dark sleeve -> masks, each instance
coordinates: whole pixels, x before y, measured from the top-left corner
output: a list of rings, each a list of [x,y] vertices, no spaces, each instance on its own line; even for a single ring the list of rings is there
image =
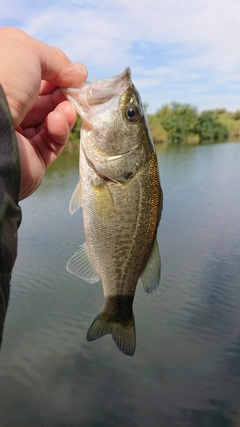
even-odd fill
[[[0,345],[1,345],[4,322],[8,304],[9,298],[10,283],[12,270],[16,258],[17,250],[17,231],[21,221],[21,210],[18,205],[18,201],[20,182],[20,169],[18,147],[14,129],[11,116],[3,89],[0,84]]]

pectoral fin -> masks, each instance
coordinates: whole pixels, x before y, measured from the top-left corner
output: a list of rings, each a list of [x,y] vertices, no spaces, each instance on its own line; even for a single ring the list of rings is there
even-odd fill
[[[115,209],[113,199],[110,191],[108,185],[104,183],[104,180],[102,180],[98,183],[92,183],[91,188],[92,189],[93,207],[95,214],[104,220],[110,220],[114,218],[115,216]]]
[[[82,206],[82,189],[80,181],[79,181],[72,195],[69,205],[69,211],[72,216],[77,210],[79,210]]]
[[[150,294],[151,293],[155,291],[159,285],[160,281],[161,271],[161,261],[160,254],[157,242],[157,240],[155,240],[152,251],[149,258],[146,266],[140,278],[140,282],[142,282],[143,287],[146,293]]]
[[[98,274],[97,274],[91,261],[88,254],[86,243],[84,243],[75,253],[69,260],[66,267],[67,271],[72,274],[78,277],[91,283],[94,283],[100,280],[100,278]]]

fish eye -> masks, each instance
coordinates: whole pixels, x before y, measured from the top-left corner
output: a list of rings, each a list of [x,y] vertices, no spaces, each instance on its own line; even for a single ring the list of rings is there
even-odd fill
[[[139,109],[135,106],[127,106],[125,110],[125,116],[128,120],[132,122],[136,122],[139,118],[140,114],[139,113]]]

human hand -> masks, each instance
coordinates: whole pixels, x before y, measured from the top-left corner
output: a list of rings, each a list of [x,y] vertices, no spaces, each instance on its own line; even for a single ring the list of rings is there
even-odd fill
[[[64,97],[59,87],[77,87],[84,82],[87,76],[87,71],[84,65],[72,63],[62,51],[37,40],[17,28],[1,28],[0,33],[0,80],[6,95],[12,116],[18,142],[21,168],[21,179],[19,199],[23,199],[30,195],[40,185],[46,169],[59,155],[68,141],[70,132],[76,120],[76,113],[72,106]]]

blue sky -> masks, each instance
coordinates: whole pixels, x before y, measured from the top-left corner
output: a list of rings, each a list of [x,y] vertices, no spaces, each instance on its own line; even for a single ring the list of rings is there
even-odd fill
[[[0,26],[9,25],[19,27],[31,35],[47,43],[60,47],[72,60],[84,62],[89,71],[89,81],[93,77],[99,79],[118,74],[127,66],[131,67],[133,81],[140,93],[143,101],[149,104],[148,112],[154,112],[163,105],[174,100],[179,102],[192,104],[200,110],[224,107],[231,111],[235,111],[240,108],[240,0],[220,0],[93,0],[89,1],[73,0],[44,0],[40,1],[24,0],[0,0]]]

